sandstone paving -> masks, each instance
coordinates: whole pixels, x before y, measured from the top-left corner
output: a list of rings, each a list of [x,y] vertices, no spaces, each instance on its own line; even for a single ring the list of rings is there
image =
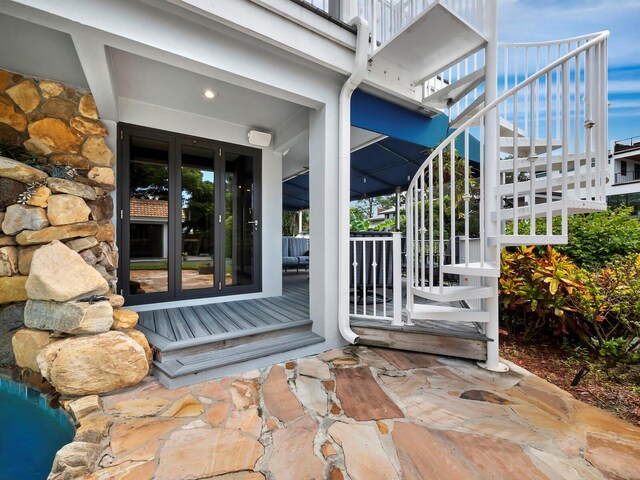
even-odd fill
[[[84,402],[88,417],[83,442],[99,441],[109,424],[110,439],[101,443],[107,447],[90,479],[211,479],[224,480],[337,479],[364,480],[387,479],[489,479],[576,480],[640,478],[640,429],[579,401],[527,372],[510,372],[506,377],[480,370],[475,363],[407,352],[399,353],[361,347],[348,347],[242,374],[169,390],[150,377],[137,385],[101,397],[103,411],[97,411],[95,395]]]
[[[269,470],[275,478],[286,480],[319,479],[323,477],[324,464],[320,458],[314,454],[314,439],[319,427],[310,416],[305,415],[292,422],[284,428],[280,429],[273,433],[273,451],[268,462]],[[293,457],[296,461],[292,462]]]
[[[266,380],[263,385],[263,392],[265,405],[273,415],[283,422],[287,422],[299,417],[304,414],[301,404],[296,397],[291,391],[288,384],[285,372],[283,367],[277,365],[272,367]]]
[[[376,420],[386,418],[395,418],[404,416],[399,408],[385,393],[375,380],[370,370],[366,365],[353,368],[335,370],[337,382],[336,392],[346,415],[357,420]]]

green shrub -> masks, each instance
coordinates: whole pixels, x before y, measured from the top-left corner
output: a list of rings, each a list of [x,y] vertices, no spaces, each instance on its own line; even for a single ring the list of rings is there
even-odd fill
[[[576,306],[569,300],[579,290],[585,287],[575,278],[577,268],[570,260],[549,246],[541,256],[534,247],[518,247],[502,253],[500,285],[500,305],[504,326],[512,333],[521,333],[526,342],[541,334],[565,335],[576,328],[575,318]]]
[[[620,207],[612,210],[584,215],[575,215],[570,217],[568,225],[569,241],[567,245],[559,245],[555,248],[564,255],[569,256],[577,265],[595,270],[610,261],[617,256],[625,256],[632,253],[640,253],[640,223],[637,219],[630,216],[633,211],[632,207]]]
[[[584,287],[576,292],[576,296],[570,299],[570,303],[580,314],[577,321],[581,323],[580,327],[588,333],[581,338],[587,346],[609,360],[611,364],[616,362],[633,363],[640,363],[640,255],[633,254],[624,258],[614,260],[598,272],[580,271],[579,278]]]

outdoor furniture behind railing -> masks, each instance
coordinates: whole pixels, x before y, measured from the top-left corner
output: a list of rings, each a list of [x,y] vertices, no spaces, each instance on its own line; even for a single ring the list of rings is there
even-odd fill
[[[433,243],[434,248],[433,255],[430,257],[428,251],[425,252],[424,259],[424,266],[420,261],[415,270],[417,273],[417,283],[421,286],[436,286],[440,285],[440,266],[442,263],[447,264],[451,264],[452,248],[450,240],[443,240],[444,262],[440,262],[440,249],[438,241]],[[459,263],[460,257],[460,237],[455,237],[455,257],[454,264]],[[448,283],[458,283],[458,276],[450,274],[443,274],[443,284]],[[433,259],[433,280],[429,276],[429,258]],[[421,251],[423,245],[419,245],[418,250]],[[424,249],[428,248],[427,242],[425,242]],[[422,273],[424,268],[424,278]]]
[[[352,232],[350,242],[350,294],[351,316],[360,318],[382,320],[388,320],[397,325],[402,324],[402,286],[401,271],[402,265],[400,232]]]
[[[295,268],[297,273],[301,267],[302,268],[308,271],[309,263],[309,240],[305,238],[289,237],[282,237],[282,266],[285,271]]]

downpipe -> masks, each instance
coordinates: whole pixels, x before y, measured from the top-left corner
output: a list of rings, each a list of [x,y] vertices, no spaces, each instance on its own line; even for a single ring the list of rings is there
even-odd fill
[[[339,100],[339,130],[338,134],[339,154],[338,202],[339,208],[338,243],[338,283],[339,291],[338,318],[339,330],[344,339],[352,344],[358,343],[359,336],[351,330],[349,319],[349,257],[350,235],[350,106],[351,95],[363,80],[366,72],[368,56],[369,32],[369,23],[360,17],[355,17],[349,23],[357,28],[355,63],[353,71],[341,89]]]

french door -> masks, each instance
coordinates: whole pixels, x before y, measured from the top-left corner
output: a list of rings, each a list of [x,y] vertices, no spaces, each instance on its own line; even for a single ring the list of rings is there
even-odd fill
[[[120,221],[119,228],[120,257],[119,288],[129,304],[137,304],[254,292],[261,289],[260,254],[260,150],[120,123],[120,140],[118,173]]]

